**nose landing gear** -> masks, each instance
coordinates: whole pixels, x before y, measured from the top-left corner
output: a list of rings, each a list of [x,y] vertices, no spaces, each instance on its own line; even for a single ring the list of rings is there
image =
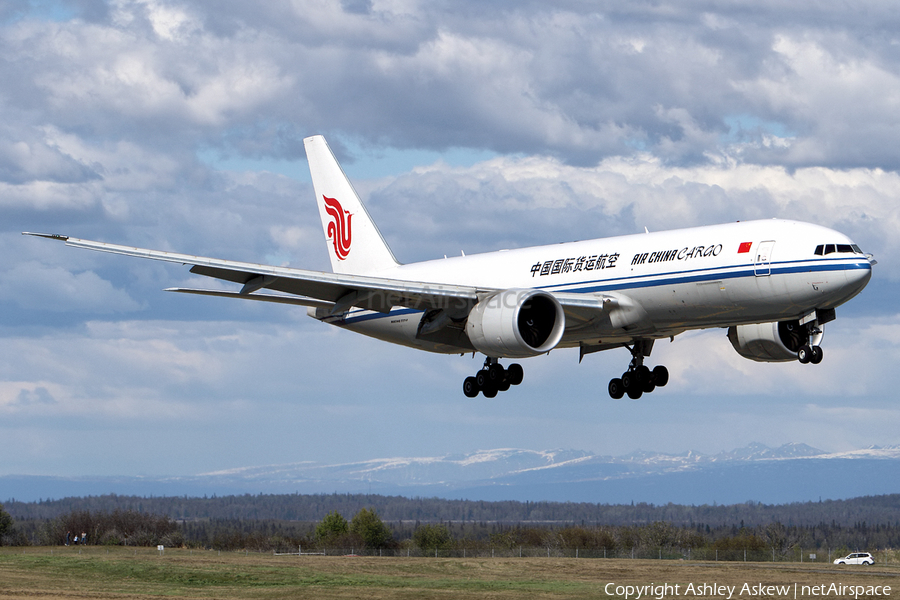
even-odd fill
[[[477,396],[480,391],[486,398],[494,398],[498,392],[506,391],[513,385],[518,385],[523,381],[524,372],[520,364],[514,363],[505,369],[499,363],[497,358],[487,357],[483,367],[475,376],[467,377],[464,381],[463,388],[464,394],[468,397],[473,398]]]
[[[816,309],[803,316],[797,321],[779,323],[779,333],[782,337],[783,342],[788,349],[795,352],[798,360],[802,364],[819,364],[823,358],[823,351],[820,345],[824,336],[824,324],[835,319],[835,309]]]
[[[798,361],[802,364],[806,364],[810,363],[815,364],[819,364],[823,358],[823,351],[820,346],[814,345],[804,344],[797,352]]]

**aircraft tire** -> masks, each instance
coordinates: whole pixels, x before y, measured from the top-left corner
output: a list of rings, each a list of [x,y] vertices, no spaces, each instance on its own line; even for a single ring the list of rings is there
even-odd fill
[[[608,389],[609,394],[611,398],[617,400],[622,398],[625,393],[625,389],[622,382],[621,378],[614,378],[609,382]]]
[[[823,350],[818,346],[814,346],[811,348],[812,352],[810,359],[811,364],[818,364],[822,362],[823,356]]]
[[[480,390],[476,378],[471,376],[464,379],[463,389],[465,396],[471,398],[476,398]]]
[[[626,392],[632,389],[637,389],[637,379],[635,371],[626,371],[621,377],[622,385]]]
[[[498,389],[492,385],[488,385],[486,388],[482,389],[483,395],[487,398],[492,398],[496,397],[498,393]]]
[[[643,394],[643,390],[638,387],[633,387],[626,390],[626,392],[630,399],[635,400],[639,399]]]
[[[498,391],[503,392],[508,391],[511,385],[509,377],[505,376],[497,385]]]
[[[669,374],[666,366],[658,365],[652,370],[652,374],[656,387],[663,387],[667,384],[669,379]]]
[[[491,365],[488,370],[488,380],[496,385],[500,383],[503,379],[505,375],[505,370],[500,364],[496,363]]]
[[[808,364],[812,357],[812,349],[808,344],[804,344],[797,352],[798,361],[802,364]]]
[[[507,369],[507,374],[511,385],[518,385],[522,382],[524,375],[524,371],[522,367],[517,363],[512,363]]]
[[[487,386],[489,382],[488,375],[487,371],[482,370],[477,373],[475,377],[477,386],[479,390],[483,390]]]

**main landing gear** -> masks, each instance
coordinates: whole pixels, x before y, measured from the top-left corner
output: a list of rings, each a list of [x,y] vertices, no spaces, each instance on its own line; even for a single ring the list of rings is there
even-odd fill
[[[629,348],[632,354],[632,360],[626,372],[619,378],[615,378],[610,381],[608,387],[609,395],[614,399],[621,399],[626,393],[630,399],[638,399],[645,393],[650,393],[657,387],[663,387],[668,383],[669,375],[667,368],[661,365],[655,367],[651,370],[643,364],[644,357],[649,355],[649,350],[652,346],[652,341],[646,346],[639,341]]]
[[[507,391],[511,385],[518,385],[522,382],[524,373],[521,365],[515,363],[506,368],[499,364],[496,358],[487,357],[481,371],[474,376],[467,377],[464,381],[463,387],[464,393],[467,397],[473,398],[477,396],[480,391],[486,398],[494,398],[498,392]]]

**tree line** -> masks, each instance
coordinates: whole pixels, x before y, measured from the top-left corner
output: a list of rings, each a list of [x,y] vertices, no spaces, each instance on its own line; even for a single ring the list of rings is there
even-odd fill
[[[616,505],[593,503],[554,502],[478,501],[357,494],[252,494],[202,497],[142,497],[111,494],[29,502],[8,501],[5,508],[15,519],[47,519],[78,510],[97,511],[131,510],[139,512],[166,515],[175,519],[245,519],[287,521],[318,521],[333,510],[350,517],[363,508],[373,509],[386,520],[522,523],[582,523],[600,525],[630,525],[647,524],[660,521],[682,526],[692,526],[698,523],[721,525],[744,523],[751,526],[780,522],[789,525],[813,525],[825,523],[847,526],[860,523],[900,525],[900,494],[861,497],[847,500],[831,500],[773,505],[750,502],[731,505],[658,505],[643,503]]]
[[[86,535],[88,545],[117,545],[181,547],[268,552],[379,553],[456,556],[502,553],[509,555],[537,554],[592,557],[683,558],[718,560],[800,560],[803,551],[824,550],[829,558],[855,550],[900,548],[900,526],[891,523],[873,524],[858,522],[851,525],[824,522],[813,525],[787,525],[777,522],[760,525],[716,525],[704,524],[680,525],[663,521],[626,525],[605,525],[577,523],[534,524],[475,521],[384,521],[375,509],[363,507],[351,516],[333,509],[317,521],[287,521],[268,519],[175,518],[130,509],[107,511],[74,510],[52,518],[15,520],[0,507],[0,542],[9,545],[60,545],[69,541],[69,534]]]

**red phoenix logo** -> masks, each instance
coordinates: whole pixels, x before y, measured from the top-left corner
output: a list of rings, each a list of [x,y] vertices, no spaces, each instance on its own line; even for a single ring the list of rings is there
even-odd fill
[[[326,212],[330,215],[331,219],[327,227],[327,233],[329,237],[333,242],[335,253],[339,260],[345,260],[350,251],[351,239],[351,223],[352,215],[348,211],[344,211],[340,203],[336,199],[323,196]]]

